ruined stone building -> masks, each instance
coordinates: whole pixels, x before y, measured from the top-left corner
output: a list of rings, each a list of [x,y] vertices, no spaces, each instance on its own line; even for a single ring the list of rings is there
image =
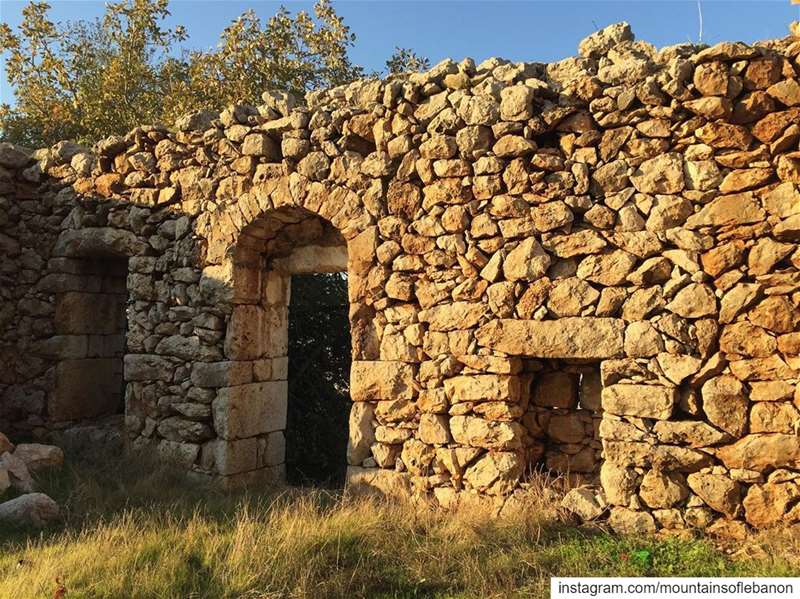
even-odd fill
[[[195,476],[219,478],[230,484],[282,478],[287,388],[287,326],[291,276],[302,272],[348,273],[352,351],[349,469],[349,480],[393,492],[425,493],[446,507],[476,495],[503,504],[538,466],[599,482],[612,525],[619,531],[768,525],[800,519],[800,331],[800,38],[656,49],[619,23],[581,41],[578,56],[550,64],[446,60],[430,70],[310,93],[302,105],[286,94],[264,93],[264,104],[186,115],[172,129],[148,125],[98,142],[91,150],[66,142],[31,154],[5,143],[0,156],[0,431],[41,437],[123,414],[126,444],[178,463]]]

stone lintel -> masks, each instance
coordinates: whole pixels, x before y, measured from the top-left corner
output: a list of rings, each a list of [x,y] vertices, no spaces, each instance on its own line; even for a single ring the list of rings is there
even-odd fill
[[[622,319],[591,317],[568,317],[549,321],[499,319],[488,322],[477,330],[476,335],[479,345],[512,355],[540,358],[582,359],[605,359],[623,355],[623,340],[625,325]]]

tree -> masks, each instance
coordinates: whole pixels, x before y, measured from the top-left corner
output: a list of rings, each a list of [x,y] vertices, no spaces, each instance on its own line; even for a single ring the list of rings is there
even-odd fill
[[[217,49],[209,52],[195,51],[188,56],[188,78],[180,95],[191,106],[220,106],[233,102],[256,104],[260,102],[261,93],[268,89],[290,91],[301,96],[308,90],[337,85],[351,81],[363,75],[361,67],[352,64],[348,55],[349,48],[355,43],[355,37],[330,5],[329,0],[319,0],[314,9],[317,23],[306,12],[300,11],[294,17],[283,7],[263,25],[254,11],[247,11],[223,31]]]
[[[261,92],[268,89],[290,91],[301,95],[306,91],[345,83],[363,75],[362,68],[352,63],[348,53],[356,38],[327,0],[317,0],[313,17],[303,10],[293,15],[284,7],[264,23],[253,11],[247,11],[223,30],[217,48],[208,51],[179,49],[189,36],[183,27],[165,28],[163,22],[169,15],[168,0],[120,0],[108,4],[102,19],[56,25],[48,18],[49,4],[34,0],[23,9],[23,20],[16,34],[7,24],[0,24],[0,51],[6,53],[6,74],[15,91],[16,105],[0,105],[0,138],[29,146],[49,145],[65,138],[89,143],[109,134],[123,134],[138,125],[161,122],[169,125],[181,114],[202,108],[220,108],[232,103],[259,104]],[[427,67],[427,60],[400,47],[386,64],[391,73]]]
[[[125,132],[140,123],[157,121],[161,115],[162,99],[170,88],[173,60],[169,55],[172,44],[186,39],[184,28],[162,29],[159,24],[169,13],[167,9],[168,0],[126,0],[108,4],[104,18],[92,22],[84,21],[62,25],[55,24],[46,17],[50,6],[45,2],[32,2],[23,9],[23,20],[17,35],[6,24],[0,25],[0,50],[8,53],[6,69],[9,82],[15,87],[16,106],[3,105],[0,109],[0,124],[4,138],[29,145],[50,144],[60,139],[71,138],[88,141],[113,133]]]
[[[390,58],[386,61],[386,69],[389,74],[398,74],[407,72],[422,71],[430,68],[430,63],[428,59],[417,54],[413,50],[406,48],[396,47],[394,52]]]

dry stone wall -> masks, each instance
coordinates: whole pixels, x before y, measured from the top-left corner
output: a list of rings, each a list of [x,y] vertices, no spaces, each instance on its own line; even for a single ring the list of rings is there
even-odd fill
[[[119,290],[86,264],[127,265],[124,366],[125,430],[130,445],[181,463],[192,473],[234,483],[282,477],[286,401],[288,300],[292,273],[348,271],[352,349],[349,480],[392,492],[424,492],[446,506],[477,496],[501,504],[518,494],[531,470],[544,466],[602,486],[591,500],[619,531],[708,528],[733,531],[800,519],[800,392],[800,250],[800,39],[656,49],[617,23],[581,41],[579,55],[553,64],[446,60],[429,71],[309,93],[303,106],[286,94],[264,93],[264,104],[188,115],[174,127],[145,126],[87,149],[66,142],[30,155],[9,145],[0,146],[0,248],[3,252],[0,321],[0,429],[45,435],[112,411],[72,393],[73,405],[63,406],[66,361],[93,377],[86,360],[118,357],[120,345],[91,345],[120,332],[98,308],[99,327],[65,332],[83,308],[67,305]]]

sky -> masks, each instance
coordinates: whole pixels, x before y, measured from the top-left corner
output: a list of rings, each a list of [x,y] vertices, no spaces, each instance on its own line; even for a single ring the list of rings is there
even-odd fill
[[[493,55],[513,60],[548,62],[575,55],[578,41],[595,30],[622,20],[629,21],[637,38],[648,41],[659,47],[688,41],[697,42],[700,34],[698,0],[519,0],[515,1],[365,0],[333,0],[334,7],[358,38],[350,56],[354,63],[364,66],[367,71],[380,71],[396,46],[411,48],[434,63],[448,57],[458,60],[470,56],[478,62]],[[789,22],[800,19],[800,5],[792,5],[789,0],[700,0],[703,20],[702,41],[711,44],[724,40],[749,42],[788,35]],[[282,4],[292,11],[313,9],[313,1],[171,0],[169,25],[185,25],[190,36],[186,47],[207,48],[215,47],[221,30],[245,10],[252,9],[265,20]],[[50,0],[52,21],[65,21],[96,18],[104,12],[104,2],[93,0]],[[0,20],[14,28],[19,24],[25,2],[17,0],[0,0]],[[0,76],[0,102],[14,102],[3,72]]]

